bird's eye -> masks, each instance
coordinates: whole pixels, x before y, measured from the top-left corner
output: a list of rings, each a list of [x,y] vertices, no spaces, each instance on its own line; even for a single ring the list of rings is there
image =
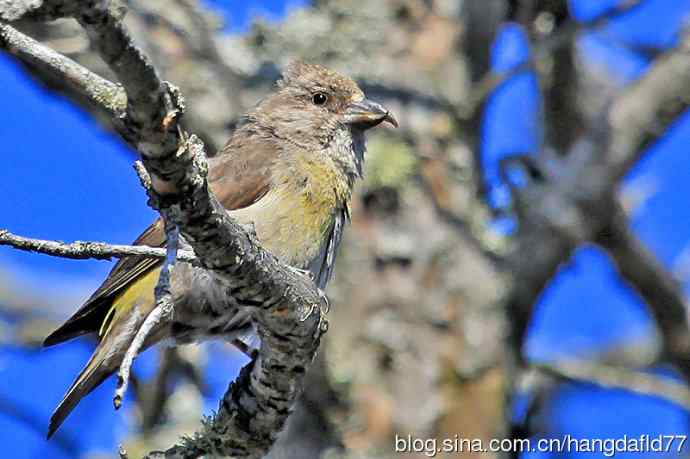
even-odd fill
[[[316,92],[318,93],[313,94],[312,100],[315,105],[323,105],[328,101],[328,97],[325,93],[321,92]]]

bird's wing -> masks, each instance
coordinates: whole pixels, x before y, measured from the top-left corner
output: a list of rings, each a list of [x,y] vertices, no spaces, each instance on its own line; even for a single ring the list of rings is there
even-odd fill
[[[219,154],[209,160],[209,184],[223,206],[230,211],[249,206],[261,198],[270,187],[270,168],[278,153],[278,147],[273,139],[253,130],[250,126],[241,127]],[[56,344],[84,334],[99,331],[111,307],[112,301],[118,294],[132,285],[143,275],[161,264],[161,260],[138,256],[129,256],[121,259],[115,266],[101,285],[73,316],[44,340],[45,347]],[[165,246],[165,234],[163,221],[159,218],[141,234],[133,244],[160,247]]]
[[[342,238],[344,227],[349,219],[349,211],[346,204],[344,207],[336,211],[336,214],[328,236],[318,256],[311,263],[309,269],[314,276],[315,282],[320,289],[325,290],[327,284],[332,276],[338,248]]]
[[[138,256],[129,256],[119,260],[101,285],[77,311],[62,325],[48,336],[44,341],[44,346],[51,346],[68,340],[81,335],[99,330],[108,311],[114,295],[143,274],[159,264],[161,260]],[[162,220],[158,219],[143,232],[136,240],[133,245],[143,245],[155,247],[162,247],[165,242],[164,226]]]
[[[270,173],[273,164],[280,152],[280,147],[277,143],[275,137],[268,137],[259,132],[254,131],[251,126],[240,127],[237,133],[233,135],[221,152],[214,157],[209,159],[209,173],[208,180],[211,188],[225,209],[230,210],[236,210],[249,206],[262,198],[271,186],[271,177]]]

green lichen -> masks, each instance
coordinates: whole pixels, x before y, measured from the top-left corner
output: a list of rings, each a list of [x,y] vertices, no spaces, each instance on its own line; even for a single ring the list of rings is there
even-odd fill
[[[368,149],[365,165],[365,184],[367,188],[391,187],[397,189],[404,187],[411,177],[416,171],[418,161],[413,151],[406,143],[396,140],[379,136],[371,140],[368,145]]]

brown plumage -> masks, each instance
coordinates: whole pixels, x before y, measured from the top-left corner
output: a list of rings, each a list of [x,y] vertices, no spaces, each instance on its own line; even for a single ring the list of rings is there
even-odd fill
[[[353,184],[360,176],[364,150],[363,131],[386,120],[397,126],[393,116],[378,104],[368,101],[354,81],[320,66],[295,62],[287,68],[275,91],[258,104],[246,117],[221,152],[209,161],[209,185],[222,204],[239,223],[252,224],[263,246],[284,262],[301,269],[310,269],[321,289],[325,287],[332,273],[334,258],[346,218]],[[69,320],[44,340],[47,347],[83,334],[98,333],[99,343],[93,355],[52,416],[48,436],[52,435],[80,400],[117,369],[136,332],[156,304],[153,292],[162,262],[141,257],[126,257],[119,261],[101,286]],[[216,336],[245,339],[251,331],[248,312],[216,288],[209,274],[186,263],[177,263],[170,280],[175,309],[174,319],[155,328],[144,345],[149,346],[170,336],[180,343]],[[164,223],[157,219],[134,243],[159,247],[165,245]]]

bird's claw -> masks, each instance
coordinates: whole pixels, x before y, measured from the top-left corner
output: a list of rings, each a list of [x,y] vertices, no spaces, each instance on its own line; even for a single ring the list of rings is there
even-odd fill
[[[315,338],[317,338],[321,335],[327,332],[329,327],[329,323],[325,316],[326,315],[321,314],[319,319],[319,323],[317,329],[315,333]]]
[[[301,315],[299,319],[301,322],[305,321],[315,312],[318,307],[319,310],[319,321],[315,333],[316,337],[321,334],[325,333],[328,329],[328,323],[326,316],[330,309],[330,303],[326,294],[323,290],[319,288],[318,293],[321,300],[318,305],[316,304],[311,304],[306,312]]]
[[[329,325],[329,323],[326,317],[330,310],[330,303],[325,291],[319,288],[318,291],[319,295],[322,300],[320,303],[320,311],[319,322],[316,334],[322,334],[327,332]]]
[[[288,266],[291,270],[299,275],[308,277],[311,281],[315,281],[315,277],[314,275],[310,270],[297,268],[293,266]]]
[[[318,291],[320,297],[322,301],[321,306],[320,305],[321,312],[324,316],[329,313],[330,309],[330,303],[328,297],[325,292],[325,291],[319,288]]]

